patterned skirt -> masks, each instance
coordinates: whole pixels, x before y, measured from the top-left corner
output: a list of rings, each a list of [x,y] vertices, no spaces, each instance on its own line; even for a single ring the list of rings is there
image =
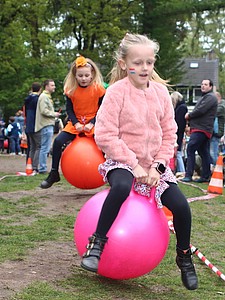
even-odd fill
[[[160,176],[160,180],[159,184],[156,188],[155,195],[155,199],[158,208],[162,208],[161,197],[161,196],[164,192],[169,186],[165,181],[178,184],[177,183],[176,178],[169,167],[167,167],[164,173]],[[110,159],[107,159],[104,163],[100,164],[98,169],[100,174],[104,177],[103,178],[104,182],[107,182],[107,175],[109,171],[116,169],[125,169],[132,173],[134,175],[132,170],[130,166],[129,165],[117,162]],[[150,197],[151,193],[151,188],[148,184],[137,182],[134,179],[134,185],[133,187],[135,191],[139,194],[143,196]]]

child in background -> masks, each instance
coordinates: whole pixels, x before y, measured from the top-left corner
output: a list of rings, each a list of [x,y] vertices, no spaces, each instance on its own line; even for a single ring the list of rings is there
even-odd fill
[[[116,218],[123,203],[129,195],[134,181],[134,191],[149,196],[152,187],[156,187],[156,201],[159,207],[165,206],[172,212],[177,241],[176,250],[176,262],[181,271],[182,282],[187,289],[192,290],[196,289],[198,284],[190,247],[191,221],[191,213],[189,204],[177,185],[176,178],[168,166],[170,158],[173,158],[177,127],[174,118],[174,109],[165,83],[154,70],[154,65],[159,45],[145,36],[136,34],[126,34],[120,44],[115,56],[116,61],[111,73],[111,80],[102,104],[98,112],[95,128],[95,139],[98,146],[106,155],[106,162],[99,166],[99,171],[109,183],[111,187],[103,205],[95,232],[89,239],[87,250],[82,259],[81,266],[86,270],[97,272],[99,261],[104,250],[104,246],[108,239],[107,234]]]
[[[21,131],[22,133],[24,129],[24,120],[25,122],[24,114],[22,110],[20,110],[16,112],[15,117],[15,122],[19,123]]]
[[[96,64],[91,59],[80,56],[73,63],[65,80],[64,88],[64,92],[66,96],[66,110],[68,117],[68,121],[65,127],[59,135],[55,139],[53,144],[52,163],[52,167],[48,177],[41,183],[40,187],[45,189],[51,187],[56,182],[60,181],[59,171],[58,173],[60,159],[61,159],[63,145],[75,139],[77,134],[84,134],[91,137],[94,133],[95,118],[105,93],[102,76]]]
[[[28,145],[27,140],[27,136],[25,132],[23,130],[20,141],[20,146],[22,155],[26,155],[27,153]]]
[[[182,148],[183,146],[183,151],[184,163],[186,169],[187,155],[187,146],[190,139],[190,126],[186,125],[184,133],[183,143]]]
[[[6,130],[8,138],[9,138],[10,154],[10,155],[14,155],[16,154],[21,155],[20,140],[22,132],[21,131],[20,125],[19,123],[15,121],[15,117],[13,116],[12,115],[9,119],[9,124]]]
[[[50,155],[54,154],[53,153],[53,146],[55,138],[60,134],[64,127],[63,122],[61,118],[55,118],[54,134],[52,139],[52,143],[50,151]]]

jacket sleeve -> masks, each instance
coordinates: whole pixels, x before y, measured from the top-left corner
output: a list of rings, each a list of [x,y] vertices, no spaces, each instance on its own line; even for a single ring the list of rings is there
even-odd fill
[[[71,100],[67,95],[66,98],[66,111],[68,115],[68,118],[72,123],[74,125],[78,122],[79,122],[77,118],[73,109],[73,105]]]
[[[40,94],[39,101],[39,105],[40,113],[45,116],[47,117],[54,118],[56,117],[56,114],[52,105],[50,102],[50,98],[49,100],[48,98],[43,96],[43,98]]]
[[[98,105],[98,107],[100,107],[102,103],[104,96],[103,94],[103,96],[99,98]],[[90,124],[91,123],[95,125],[96,121],[96,115],[94,118],[90,120]]]
[[[10,136],[12,131],[13,127],[10,123],[7,128],[7,134],[6,135]]]
[[[100,108],[97,114],[95,128],[95,139],[96,143],[101,150],[106,154],[108,158],[122,163],[127,164],[133,168],[139,163],[134,152],[129,149],[125,143],[119,136],[119,117],[122,105],[123,105],[123,95],[118,91],[114,91],[114,94],[110,93],[110,87],[106,92],[104,99]]]
[[[220,103],[217,108],[217,117],[224,117],[225,115],[225,106],[224,105]]]

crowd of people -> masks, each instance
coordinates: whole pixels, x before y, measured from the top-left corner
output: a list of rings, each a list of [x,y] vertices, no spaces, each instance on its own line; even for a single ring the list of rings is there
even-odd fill
[[[63,148],[78,135],[94,136],[96,143],[105,155],[106,161],[98,167],[100,173],[111,188],[104,202],[96,228],[87,244],[87,250],[82,259],[81,266],[87,270],[97,272],[100,258],[108,239],[107,234],[114,222],[119,212],[121,206],[128,196],[132,187],[138,193],[147,196],[151,187],[157,187],[156,200],[158,207],[165,206],[172,211],[177,242],[176,247],[176,262],[181,272],[182,281],[185,287],[190,290],[196,289],[198,285],[197,277],[193,263],[190,245],[191,223],[191,212],[187,201],[177,184],[176,174],[183,174],[182,182],[191,182],[196,168],[197,156],[201,158],[201,172],[197,182],[209,182],[213,166],[215,166],[219,152],[220,143],[224,135],[225,111],[225,104],[219,92],[213,92],[213,82],[209,79],[203,79],[201,85],[202,96],[197,102],[193,110],[189,111],[182,94],[177,91],[169,92],[171,86],[157,74],[154,68],[155,59],[159,50],[159,45],[145,36],[136,34],[126,34],[122,40],[115,54],[115,63],[110,75],[109,87],[105,90],[101,72],[97,66],[91,59],[80,56],[73,62],[64,82],[64,94],[66,98],[66,106],[67,120],[64,127],[60,118],[61,112],[55,110],[52,95],[56,89],[54,80],[50,79],[44,81],[43,86],[38,82],[33,82],[29,93],[24,102],[24,109],[9,119],[9,123],[6,128],[4,120],[0,120],[0,151],[4,152],[4,142],[7,137],[11,155],[26,153],[32,159],[33,174],[48,174],[45,180],[40,183],[40,187],[44,189],[50,188],[53,184],[60,181],[59,166]],[[47,158],[51,151],[52,157],[51,171],[48,173]]]
[[[54,135],[55,124],[58,124],[59,131],[64,127],[61,118],[59,121],[60,112],[55,112],[53,102],[51,95],[55,90],[55,84],[53,79],[44,80],[43,86],[38,82],[33,82],[29,94],[24,101],[23,110],[19,110],[14,116],[10,116],[8,122],[8,127],[3,119],[0,120],[0,147],[1,153],[7,153],[10,155],[24,155],[31,158],[33,171],[33,175],[40,173],[41,174],[47,173],[47,158],[50,152]]]
[[[41,184],[41,188],[48,188],[61,179],[58,170],[63,148],[79,134],[83,131],[86,135],[93,134],[97,111],[100,106],[105,93],[105,88],[101,73],[96,64],[88,58],[80,56],[74,61],[68,74],[65,79],[64,89],[64,93],[66,97],[66,106],[67,120],[65,129],[59,112],[54,111],[54,104],[50,95],[55,91],[55,85],[54,80],[50,79],[46,80],[42,85],[38,82],[34,82],[31,87],[29,94],[25,99],[23,109],[17,111],[14,116],[10,116],[7,125],[3,118],[0,118],[0,154],[18,155],[22,156],[31,157],[33,170],[33,174],[47,174],[47,158],[51,153],[52,157],[52,166],[48,177]],[[218,90],[213,93],[213,82],[209,79],[204,79],[201,84],[202,97],[197,102],[193,110],[189,112],[183,96],[179,91],[172,91],[170,95],[174,111],[174,116],[177,126],[177,138],[174,147],[174,155],[170,160],[170,167],[175,175],[184,182],[209,182],[220,152],[225,153],[225,102]],[[89,97],[90,89],[99,85],[101,92],[100,97],[97,90],[93,94],[96,98],[91,105],[86,97]],[[91,118],[89,115],[87,120],[81,119],[90,112],[91,110]],[[80,101],[74,105],[74,97]],[[94,104],[98,103],[95,108],[90,106]]]
[[[8,121],[8,125],[6,125],[6,123],[2,117],[0,120],[0,150],[2,154],[6,152],[10,155],[26,155],[27,151],[27,138],[24,129],[24,119],[23,112],[24,111],[18,110],[14,116],[10,116]]]
[[[213,89],[213,82],[209,79],[203,79],[201,83],[201,89],[202,95],[196,104],[193,110],[189,112],[181,94],[175,91],[171,95],[172,102],[175,110],[175,119],[178,127],[177,134],[177,145],[175,174],[180,177],[182,182],[189,182],[194,181],[200,183],[207,183],[210,181],[212,173],[215,167],[219,153],[223,151],[225,116],[225,102],[218,91],[214,92]],[[194,179],[195,174],[198,178]]]
[[[60,180],[59,165],[63,148],[75,138],[77,134],[83,133],[87,135],[93,134],[97,113],[105,93],[105,85],[100,71],[97,66],[91,59],[80,56],[72,63],[71,68],[65,79],[64,86],[64,94],[66,98],[66,106],[67,120],[64,129],[64,123],[60,117],[61,113],[54,110],[54,103],[50,95],[55,92],[55,82],[51,79],[46,80],[42,85],[38,82],[33,82],[29,94],[25,99],[23,109],[17,111],[14,116],[10,116],[6,127],[6,122],[0,117],[0,154],[20,155],[32,158],[33,174],[47,174],[47,157],[52,154],[52,166],[48,177],[41,184],[41,188],[48,188]],[[193,110],[189,112],[183,96],[179,91],[170,92],[171,101],[174,109],[174,116],[177,126],[177,137],[174,147],[174,154],[171,158],[169,165],[175,175],[184,182],[209,182],[220,152],[225,152],[225,133],[224,129],[225,121],[225,102],[218,91],[213,92],[213,82],[209,79],[203,79],[201,86],[202,96],[197,102]],[[93,99],[89,100],[91,94]]]

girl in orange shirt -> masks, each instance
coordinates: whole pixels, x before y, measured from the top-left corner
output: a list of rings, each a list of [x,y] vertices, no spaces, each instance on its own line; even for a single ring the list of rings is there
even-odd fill
[[[60,181],[59,171],[58,173],[59,164],[62,153],[62,146],[75,139],[77,134],[85,134],[86,136],[90,136],[94,134],[95,117],[100,106],[105,92],[102,76],[96,64],[90,59],[79,56],[73,63],[68,74],[65,79],[64,88],[64,92],[66,96],[66,109],[68,117],[68,121],[63,131],[55,138],[53,146],[52,163],[52,167],[47,179],[42,182],[40,186],[42,188],[49,188],[56,182]]]

